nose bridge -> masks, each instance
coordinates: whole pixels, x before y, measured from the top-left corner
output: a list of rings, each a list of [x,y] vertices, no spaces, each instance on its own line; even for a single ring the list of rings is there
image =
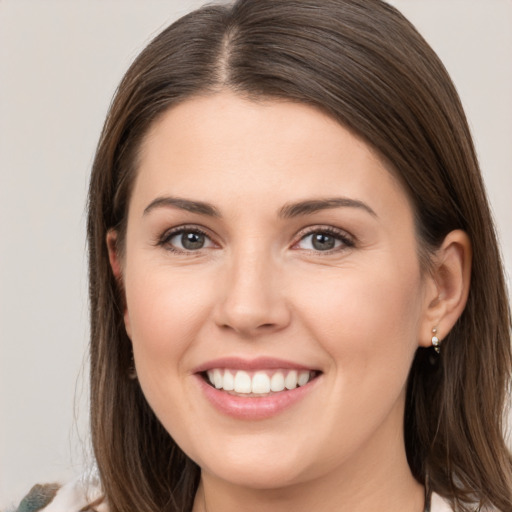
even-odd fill
[[[217,323],[221,326],[230,328],[242,335],[253,335],[263,331],[277,330],[285,326],[289,320],[289,313],[280,282],[280,271],[278,263],[272,253],[271,249],[255,237],[243,244],[233,249],[227,265],[223,297],[219,304]]]

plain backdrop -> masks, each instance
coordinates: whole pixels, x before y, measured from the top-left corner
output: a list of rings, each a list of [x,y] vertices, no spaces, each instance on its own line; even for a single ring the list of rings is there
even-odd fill
[[[103,120],[115,88],[128,65],[149,40],[172,21],[203,2],[189,0],[0,0],[0,509],[17,500],[36,482],[66,480],[78,474],[88,460],[87,368],[88,318],[85,231],[85,201],[90,167]],[[512,171],[512,2],[508,0],[396,0],[392,2],[414,23],[444,61],[458,89],[469,118],[501,238],[508,276],[512,268]]]

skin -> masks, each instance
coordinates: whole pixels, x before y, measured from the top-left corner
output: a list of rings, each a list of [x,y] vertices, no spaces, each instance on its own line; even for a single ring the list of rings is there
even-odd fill
[[[113,271],[122,281],[126,299],[125,326],[132,343],[139,382],[153,411],[183,450],[202,467],[202,478],[193,511],[276,511],[422,511],[424,506],[423,487],[412,478],[406,459],[402,430],[406,379],[417,347],[430,345],[434,325],[441,340],[463,310],[469,284],[470,246],[463,232],[451,232],[433,259],[433,271],[427,274],[420,266],[411,205],[405,191],[370,147],[328,116],[307,105],[281,101],[249,101],[227,91],[195,98],[169,109],[151,128],[141,148],[139,169],[129,206],[125,249],[121,259],[115,231],[107,239]],[[252,359],[260,356],[277,357],[322,371],[309,393],[293,406],[270,418],[250,422],[220,413],[206,399],[193,372],[201,364],[226,355]],[[341,206],[291,218],[278,217],[279,209],[292,202],[336,196],[358,201],[367,206]],[[156,199],[169,196],[212,203],[221,215],[215,218],[162,203],[147,209]],[[204,247],[186,251],[180,235],[164,238],[169,229],[185,225],[206,232]],[[312,245],[312,234],[331,227],[343,234],[330,252]]]

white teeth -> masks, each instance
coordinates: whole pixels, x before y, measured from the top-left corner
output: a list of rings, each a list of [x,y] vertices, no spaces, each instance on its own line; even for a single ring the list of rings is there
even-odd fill
[[[309,382],[310,376],[310,372],[308,371],[301,371],[298,377],[298,384],[299,386],[303,386]]]
[[[296,388],[298,383],[297,380],[298,380],[297,371],[293,370],[287,374],[287,375],[285,379],[285,385],[286,389],[290,390]]]
[[[276,372],[272,377],[270,381],[270,387],[271,391],[275,392],[279,392],[284,390],[285,388],[285,380],[284,376],[282,372]]]
[[[259,371],[251,374],[242,370],[232,370],[215,368],[207,371],[207,377],[211,384],[216,388],[243,394],[249,394],[251,393],[261,395],[271,392],[281,392],[285,390],[292,390],[300,386],[304,386],[310,381],[311,377],[310,371],[285,370]]]
[[[231,391],[234,390],[234,377],[232,373],[228,370],[226,370],[224,374],[223,385],[223,389],[227,391]]]
[[[257,372],[252,379],[252,393],[261,394],[269,393],[271,389],[270,384],[270,379],[266,373],[262,372]]]
[[[251,377],[247,372],[243,371],[237,371],[234,381],[234,390],[238,393],[251,393],[252,387]]]
[[[214,372],[214,386],[218,389],[222,388],[223,386],[223,376],[221,370],[217,369],[215,369]]]

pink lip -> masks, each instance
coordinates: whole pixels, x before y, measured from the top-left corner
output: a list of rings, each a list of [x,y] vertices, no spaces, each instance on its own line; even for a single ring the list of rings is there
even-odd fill
[[[255,370],[289,369],[304,370],[315,370],[315,368],[308,367],[300,364],[280,359],[265,357],[261,357],[251,360],[235,357],[227,357],[225,358],[221,358],[204,363],[193,370],[192,373],[199,373],[218,368],[225,368],[250,371]]]
[[[315,378],[303,386],[294,389],[258,397],[247,397],[230,394],[222,390],[219,390],[208,384],[199,372],[194,375],[201,391],[209,402],[216,410],[225,415],[241,420],[261,420],[268,419],[275,416],[289,408],[306,397],[316,386],[319,380],[321,380],[321,375]]]

